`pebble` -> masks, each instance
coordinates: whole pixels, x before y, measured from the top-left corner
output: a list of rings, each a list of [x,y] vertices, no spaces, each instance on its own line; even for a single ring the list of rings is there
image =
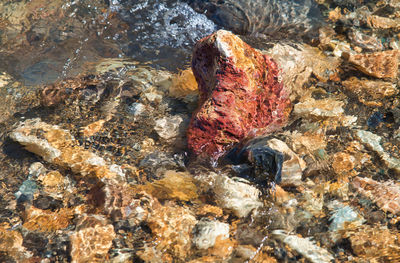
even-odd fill
[[[102,261],[106,260],[108,252],[112,245],[112,241],[116,236],[113,225],[108,223],[104,217],[99,215],[84,215],[77,224],[77,231],[70,236],[71,242],[71,254],[72,262],[76,263],[81,262],[87,262]]]
[[[65,198],[65,191],[72,192],[72,184],[70,178],[66,176],[64,176],[58,171],[53,170],[55,171],[50,171],[39,175],[38,180],[43,188],[43,192],[54,198]]]
[[[371,132],[362,130],[356,130],[356,135],[363,144],[364,144],[379,155],[387,166],[389,168],[394,170],[398,173],[400,173],[400,160],[396,158],[392,157],[388,153],[384,151],[383,147],[381,145],[382,137]]]
[[[355,166],[355,158],[349,154],[347,153],[342,152],[338,152],[333,155],[333,160],[332,167],[337,174],[340,175],[349,175]]]
[[[32,206],[25,211],[25,215],[23,227],[30,231],[51,232],[67,228],[72,222],[72,219],[75,214],[74,209],[70,208],[62,208],[54,212],[49,210],[44,210],[36,208]]]
[[[190,253],[192,244],[192,233],[195,226],[198,222],[192,212],[188,208],[171,204],[166,204],[165,206],[156,203],[152,207],[152,212],[147,221],[147,224],[151,231],[152,236],[158,242],[153,242],[148,245],[138,252],[139,257],[146,262],[165,262],[167,258],[183,260],[185,261],[188,257]]]
[[[393,79],[397,77],[398,71],[398,65],[399,51],[395,50],[389,50],[380,52],[357,54],[347,54],[346,56],[349,62],[353,64],[362,72],[367,75],[378,78],[386,78]]]
[[[400,19],[392,19],[387,17],[383,17],[375,15],[372,15],[367,17],[367,23],[370,27],[380,29],[392,29],[396,30],[400,29]]]
[[[29,253],[23,245],[23,240],[24,240],[22,235],[19,231],[11,229],[12,228],[2,227],[4,226],[0,227],[0,250],[6,253],[9,253],[15,255],[23,261],[27,260],[31,253]]]
[[[171,170],[164,172],[164,178],[145,185],[142,189],[153,196],[160,200],[178,200],[186,202],[198,198],[197,188],[191,175],[187,173],[182,172],[178,172]]]
[[[71,170],[84,176],[95,176],[102,180],[113,179],[123,181],[124,179],[124,175],[121,170],[115,167],[116,166],[107,165],[105,160],[93,153],[82,148],[72,135],[66,130],[62,129],[56,125],[51,125],[43,122],[38,118],[36,119],[30,119],[20,123],[16,129],[10,134],[10,137],[24,146],[28,150],[40,156],[46,161],[53,164],[59,165],[66,168],[70,168]],[[39,133],[43,134],[40,137],[33,134],[38,134]]]
[[[6,86],[12,81],[12,77],[8,74],[5,72],[0,72],[0,89]]]
[[[354,211],[352,207],[348,206],[344,206],[342,205],[334,210],[329,220],[331,221],[329,228],[330,231],[337,231],[345,229],[349,224],[350,222],[352,227],[354,227],[362,225],[365,221],[356,211]]]
[[[399,92],[395,84],[389,82],[377,80],[359,79],[355,77],[352,77],[342,82],[343,87],[347,90],[357,95],[360,101],[361,102],[367,105],[372,105],[383,106],[382,102],[381,102],[384,98],[394,96]]]
[[[239,172],[239,175],[250,176],[252,180],[263,185],[267,184],[270,182],[280,183],[282,175],[282,168],[284,156],[279,150],[275,150],[268,146],[269,137],[256,137],[245,144],[235,148],[228,154],[228,158],[232,160],[235,165],[233,169]]]
[[[34,195],[38,190],[37,183],[36,185],[35,181],[28,179],[23,182],[19,188],[19,189],[15,194],[16,200],[17,198],[20,202],[31,201],[33,200]]]
[[[134,102],[136,103],[132,103],[128,108],[128,112],[134,115],[135,116],[139,116],[145,112],[145,107],[142,103]]]
[[[234,215],[240,218],[248,216],[253,210],[264,206],[259,197],[261,193],[257,188],[251,185],[243,179],[237,179],[235,180],[230,178],[225,175],[217,175],[214,182],[212,188],[215,195],[215,199],[218,205],[227,210],[232,211]]]
[[[400,184],[396,182],[390,181],[383,182],[379,182],[369,178],[355,177],[351,184],[356,191],[369,199],[378,205],[383,211],[388,212],[395,214],[400,214]]]
[[[303,85],[307,83],[312,74],[318,78],[318,80],[325,82],[334,77],[338,70],[340,63],[340,59],[330,56],[325,55],[320,49],[302,44],[296,44],[295,46],[281,43],[277,43],[270,49],[265,52],[275,60],[281,68],[283,73],[282,76],[282,81],[286,88],[291,91],[290,98],[293,100],[302,96],[305,92]]]
[[[306,168],[306,164],[303,159],[302,159],[291,150],[283,141],[276,139],[272,139],[267,142],[267,145],[273,149],[282,153],[286,156],[285,157],[282,168],[282,173],[281,178],[282,176],[281,185],[300,185],[302,181],[301,182],[303,170]]]
[[[194,245],[199,249],[207,249],[214,246],[216,241],[216,237],[220,237],[220,241],[229,238],[229,224],[224,223],[214,220],[210,220],[203,217],[196,225],[193,230],[193,236],[194,234],[193,241]]]
[[[397,230],[389,229],[385,226],[378,227],[369,225],[364,225],[357,228],[353,231],[346,231],[343,236],[349,239],[353,253],[364,260],[368,261],[375,260],[379,262],[393,262],[397,261],[400,257],[400,234]]]
[[[351,41],[351,43],[356,45],[366,50],[373,51],[379,51],[383,49],[383,46],[376,36],[372,36],[368,35],[356,30],[353,30],[348,33],[348,36]]]
[[[193,102],[197,100],[199,92],[198,89],[198,85],[192,70],[190,68],[182,71],[173,76],[172,80],[172,84],[169,89],[169,95],[173,97],[181,99],[186,102]]]
[[[183,134],[184,132],[184,127],[182,127],[184,123],[184,120],[182,116],[178,115],[173,115],[175,116],[168,117],[164,117],[155,121],[155,125],[154,129],[157,133],[162,139],[169,140]]]
[[[294,108],[293,113],[299,116],[311,118],[314,117],[320,118],[329,117],[336,117],[342,115],[344,111],[343,107],[344,103],[341,101],[336,100],[332,98],[318,100],[312,99],[314,98],[310,98],[305,101],[295,104]]]
[[[275,230],[271,233],[273,237],[281,241],[300,254],[309,261],[313,263],[321,263],[325,262],[328,263],[333,262],[334,258],[327,250],[316,245],[312,242],[306,238],[302,238],[296,235],[290,235],[286,234],[284,230]]]

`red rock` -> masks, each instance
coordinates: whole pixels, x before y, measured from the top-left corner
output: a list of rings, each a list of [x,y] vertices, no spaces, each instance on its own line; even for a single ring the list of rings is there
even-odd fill
[[[283,126],[286,122],[289,111],[290,102],[288,98],[288,93],[281,82],[280,71],[277,64],[270,58],[246,44],[238,37],[227,31],[220,30],[200,40],[196,45],[193,53],[192,66],[193,72],[199,85],[200,99],[199,107],[192,116],[188,131],[188,147],[196,155],[204,155],[216,159],[225,153],[226,149],[244,138],[274,131]]]

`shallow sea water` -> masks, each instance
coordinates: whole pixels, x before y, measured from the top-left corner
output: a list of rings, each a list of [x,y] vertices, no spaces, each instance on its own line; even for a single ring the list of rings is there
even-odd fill
[[[315,101],[343,101],[343,115],[358,117],[350,126],[340,120],[292,114],[288,127],[272,136],[285,142],[305,161],[300,184],[278,187],[273,182],[255,183],[248,175],[242,176],[247,167],[236,167],[224,161],[212,164],[193,159],[187,149],[185,133],[191,115],[197,106],[197,92],[172,91],[173,86],[193,86],[192,80],[181,72],[190,68],[191,53],[195,42],[219,29],[236,29],[238,25],[209,5],[236,7],[244,1],[197,1],[121,0],[16,1],[5,0],[0,3],[0,111],[0,137],[2,141],[0,183],[0,262],[91,262],[95,260],[102,262],[327,262],[331,259],[340,262],[386,262],[400,259],[399,205],[400,187],[398,180],[400,122],[399,77],[382,80],[395,90],[392,95],[375,98],[372,93],[364,99],[359,93],[346,90],[342,81],[351,77],[371,79],[343,60],[335,74],[329,72],[327,81],[314,72],[304,84],[303,92]],[[344,42],[359,52],[375,52],[356,45],[347,38],[352,30],[371,35],[388,51],[399,46],[400,28],[370,28],[363,19],[364,14],[400,19],[400,4],[395,1],[296,1],[270,1],[254,1],[263,4],[270,13],[268,30],[261,30],[248,14],[249,24],[241,36],[249,44],[267,52],[280,42],[298,51],[301,44],[318,48],[331,58]],[[9,137],[20,122],[35,118],[69,131],[80,148],[100,156],[106,163],[120,166],[124,174],[124,184],[108,185],[91,174],[86,178],[67,165],[49,162],[25,149]],[[252,186],[262,207],[243,218],[222,206],[216,195],[232,197],[223,186],[234,184],[227,179],[217,179],[210,174],[225,176],[240,184],[239,175],[249,180],[242,184]],[[229,238],[216,241],[215,247],[200,249],[193,236],[198,235],[201,220],[224,222],[211,232],[229,227]],[[101,243],[103,234],[110,243],[85,260],[83,254],[87,252],[75,237],[83,229],[91,229],[92,224],[112,227],[115,233],[97,231],[89,243]],[[319,12],[318,18],[299,26],[298,18],[280,13],[293,3],[306,10],[309,4]],[[359,141],[356,130],[367,130],[382,137],[384,155]],[[390,182],[396,185],[388,190],[387,185],[373,185],[357,192],[350,185],[356,176],[371,178],[381,183]],[[62,190],[46,184],[44,178],[56,178],[56,173],[62,174]],[[333,36],[327,44],[314,33],[324,26]],[[392,210],[383,209],[381,203],[395,200]],[[303,97],[297,94],[292,104],[306,103]],[[394,166],[387,165],[386,156],[394,157]],[[341,19],[330,18],[338,7]],[[377,106],[361,102],[363,99],[381,103]],[[288,239],[303,238],[296,246]],[[296,33],[313,27],[311,34]],[[378,251],[369,248],[371,242],[376,242]],[[34,167],[37,161],[43,165],[43,171]],[[133,219],[123,214],[141,214]],[[236,9],[229,15],[243,15]],[[45,136],[39,128],[35,136]],[[148,219],[140,221],[143,214],[150,215]],[[357,237],[365,233],[365,243]],[[387,190],[389,197],[378,195]],[[82,247],[82,252],[76,252],[76,247]],[[379,191],[369,193],[375,186]],[[316,103],[315,108],[326,107]]]

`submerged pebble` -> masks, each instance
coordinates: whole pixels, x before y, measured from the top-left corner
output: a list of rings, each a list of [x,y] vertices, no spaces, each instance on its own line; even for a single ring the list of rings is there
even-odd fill
[[[216,239],[218,236],[222,240],[229,238],[229,225],[218,221],[213,221],[206,219],[201,219],[196,225],[193,231],[194,235],[193,242],[197,248],[202,249],[207,249],[215,245]]]

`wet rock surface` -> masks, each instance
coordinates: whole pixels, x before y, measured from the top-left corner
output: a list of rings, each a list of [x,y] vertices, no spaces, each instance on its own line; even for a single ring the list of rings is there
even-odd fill
[[[309,31],[317,30],[322,25],[320,17],[320,11],[317,7],[316,3],[312,1],[276,1],[272,0],[266,1],[255,1],[249,2],[244,0],[234,1],[224,1],[208,0],[204,1],[194,0],[186,0],[197,11],[205,14],[218,25],[226,28],[238,34],[264,34],[272,37],[279,38],[278,35],[296,35],[300,37],[307,34],[311,35],[316,33]]]
[[[195,77],[199,84],[200,105],[193,115],[188,130],[188,147],[196,155],[204,155],[213,159],[217,159],[224,154],[228,147],[237,143],[248,136],[271,132],[280,128],[285,124],[289,110],[290,102],[288,98],[288,92],[279,80],[280,74],[278,66],[273,60],[247,45],[240,38],[227,31],[221,30],[201,40],[197,43],[193,52],[192,66]]]
[[[196,11],[209,13],[197,14],[193,8],[196,1],[42,1],[7,1],[0,2],[0,167],[0,262],[327,262],[398,262],[400,257],[399,230],[400,196],[398,178],[399,174],[400,114],[398,59],[400,6],[397,1],[252,1],[198,1]],[[200,158],[194,159],[187,128],[190,118],[206,108],[201,106],[207,101],[220,103],[207,113],[219,113],[224,127],[239,127],[246,135],[236,137],[232,144],[217,140],[224,129],[217,125],[207,130],[217,132],[203,140],[234,154],[235,158],[229,155],[211,163]],[[247,36],[228,35],[236,47],[212,44],[206,60],[212,62],[205,67],[189,68],[190,56],[195,42],[210,34],[218,27],[206,17],[221,17],[218,28],[244,28]],[[255,124],[259,119],[239,114],[245,112],[259,112],[263,95],[280,106],[279,98],[290,99],[293,110],[283,117],[269,108],[263,116],[271,116],[271,120],[286,120],[279,130],[264,135],[257,125],[245,127],[252,119]],[[232,103],[222,103],[219,98],[228,98],[228,82],[246,92]],[[291,35],[300,28],[308,35],[320,34],[318,40],[310,42]],[[284,94],[273,94],[268,77],[283,85]],[[310,11],[317,7],[321,16],[315,25]],[[271,34],[280,28],[284,33],[266,38],[260,34]],[[246,93],[251,86],[259,88],[256,96]],[[239,56],[229,55],[240,50],[248,52]],[[204,86],[204,80],[215,81],[214,85]],[[254,16],[273,7],[265,16]],[[204,72],[214,78],[198,78]],[[238,14],[226,20],[223,14]],[[233,121],[225,116],[242,116]],[[234,82],[221,78],[228,74]],[[222,8],[216,10],[209,9],[214,5]],[[261,28],[268,21],[271,27]],[[325,24],[319,31],[312,29]],[[245,42],[260,50],[251,49]]]

